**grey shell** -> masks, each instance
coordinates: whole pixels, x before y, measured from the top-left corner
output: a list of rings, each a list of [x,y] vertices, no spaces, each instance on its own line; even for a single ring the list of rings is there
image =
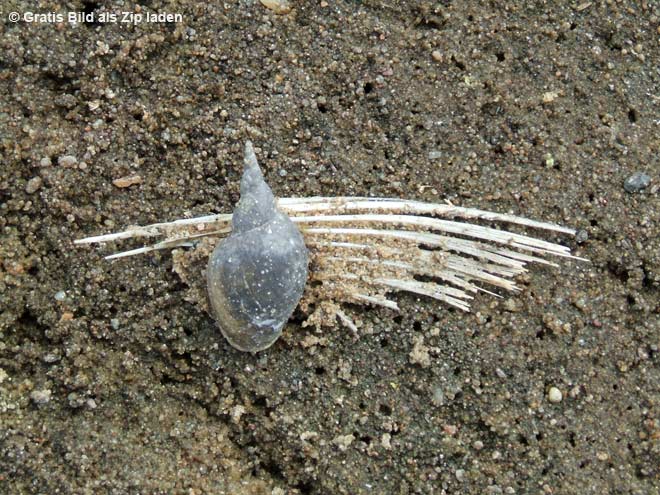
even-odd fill
[[[240,186],[241,197],[233,214],[231,235],[217,245],[210,257],[207,269],[207,289],[212,312],[222,333],[232,346],[240,350],[255,352],[268,348],[278,339],[284,326],[302,297],[308,274],[308,252],[301,233],[290,218],[277,209],[273,193],[264,180],[251,144],[248,140],[245,149],[245,166]]]

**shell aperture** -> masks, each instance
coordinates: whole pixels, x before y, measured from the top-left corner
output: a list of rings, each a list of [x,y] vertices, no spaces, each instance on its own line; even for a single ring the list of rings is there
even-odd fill
[[[256,159],[252,144],[248,140],[245,147],[244,170],[240,185],[241,197],[233,214],[231,235],[217,245],[209,259],[207,270],[207,289],[212,312],[222,333],[232,346],[240,350],[254,352],[269,348],[281,334],[282,329],[302,297],[308,274],[308,252],[301,233],[289,217],[277,209],[275,197],[264,179]]]

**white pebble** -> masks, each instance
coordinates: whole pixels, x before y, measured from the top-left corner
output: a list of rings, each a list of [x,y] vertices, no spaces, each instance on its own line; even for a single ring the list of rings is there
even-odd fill
[[[39,190],[42,184],[42,180],[41,177],[37,176],[35,177],[34,177],[28,181],[25,189],[28,194],[32,194],[38,190]]]
[[[271,10],[277,14],[288,14],[291,10],[291,6],[288,0],[260,0],[262,5]]]
[[[551,403],[558,403],[562,401],[563,397],[563,395],[561,391],[556,387],[551,387],[548,391],[547,395],[548,399]]]
[[[50,363],[48,364],[54,363],[60,360],[60,358],[57,354],[53,353],[48,353],[42,358],[45,363]]]
[[[33,391],[30,395],[31,400],[35,403],[39,405],[47,404],[50,401],[52,392],[48,389],[43,390],[37,390]]]
[[[76,166],[77,162],[77,158],[75,156],[71,155],[65,155],[58,158],[58,165],[62,166],[63,167],[72,167]]]

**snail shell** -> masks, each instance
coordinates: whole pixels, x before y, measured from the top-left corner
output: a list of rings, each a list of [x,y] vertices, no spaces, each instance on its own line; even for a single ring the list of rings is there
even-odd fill
[[[282,329],[302,297],[308,274],[308,252],[301,233],[289,217],[277,209],[275,197],[264,179],[256,159],[252,144],[248,140],[245,147],[244,170],[240,187],[241,197],[232,216],[232,234],[217,245],[210,257],[207,269],[207,289],[212,312],[222,333],[232,346],[242,351],[256,352],[267,348],[273,344],[282,333]]]

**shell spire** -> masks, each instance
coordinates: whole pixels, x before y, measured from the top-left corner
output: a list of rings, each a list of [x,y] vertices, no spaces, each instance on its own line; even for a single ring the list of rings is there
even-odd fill
[[[241,197],[233,216],[232,221],[233,232],[244,232],[265,224],[273,218],[277,211],[275,198],[270,188],[265,181],[257,160],[251,141],[247,141],[245,145],[244,164],[244,169],[240,184]]]

